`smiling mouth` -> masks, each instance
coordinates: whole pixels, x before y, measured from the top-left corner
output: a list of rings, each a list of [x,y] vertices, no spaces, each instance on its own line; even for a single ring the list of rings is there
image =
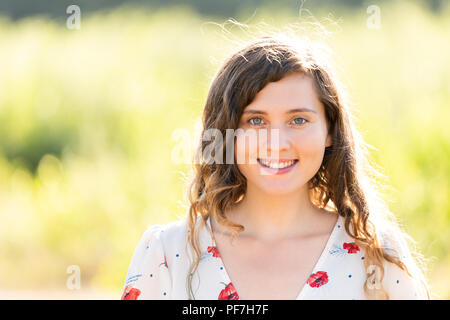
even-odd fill
[[[286,160],[281,160],[276,161],[270,160],[261,159],[257,159],[258,163],[267,168],[276,169],[282,169],[294,166],[298,161],[298,159]]]

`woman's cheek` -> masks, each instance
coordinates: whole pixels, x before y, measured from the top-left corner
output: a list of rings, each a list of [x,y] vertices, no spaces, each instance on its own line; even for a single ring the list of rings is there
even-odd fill
[[[244,142],[244,138],[241,134],[236,137],[235,150],[235,159],[237,164],[245,164],[247,161],[247,157],[248,151],[249,153],[248,147]]]
[[[320,134],[306,134],[296,140],[296,148],[299,154],[300,164],[309,165],[313,171],[317,171],[319,169],[322,162],[325,150],[325,144],[324,140]]]
[[[305,136],[300,139],[297,140],[296,145],[296,149],[301,153],[300,157],[302,155],[306,156],[307,155],[311,155],[317,153],[317,152],[321,147],[319,139],[315,138],[316,137],[309,135],[311,136]]]
[[[236,164],[257,164],[258,152],[258,141],[257,136],[250,134],[236,134],[235,151]]]
[[[321,153],[321,150],[324,150],[325,146],[325,138],[322,132],[318,126],[313,127],[309,128],[311,130],[306,130],[301,132],[296,139],[296,144],[298,149],[303,150],[304,153],[310,154]]]

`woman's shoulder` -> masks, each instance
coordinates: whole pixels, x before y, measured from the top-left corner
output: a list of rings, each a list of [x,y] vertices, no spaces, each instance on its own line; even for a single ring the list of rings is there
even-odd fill
[[[160,242],[165,251],[174,249],[179,250],[182,246],[186,246],[188,240],[189,226],[188,217],[187,216],[183,217],[179,217],[178,219],[165,224],[155,224],[148,226],[144,232],[143,238],[154,241]],[[207,236],[204,229],[200,233],[200,241],[204,241]],[[196,221],[196,227],[199,228],[201,224],[201,218],[197,216]]]
[[[187,218],[183,217],[163,225],[157,225],[158,233],[158,239],[163,243],[164,247],[168,249],[179,246],[180,244],[184,244],[187,240],[187,228],[188,224],[187,222]]]
[[[144,232],[152,234],[155,239],[160,242],[165,253],[171,256],[174,255],[178,257],[181,253],[186,251],[188,246],[188,235],[190,231],[189,226],[188,217],[186,216],[165,224],[152,225]],[[200,240],[202,244],[207,236],[207,234],[203,229],[200,233]],[[199,227],[201,218],[197,217],[196,222],[196,227]]]

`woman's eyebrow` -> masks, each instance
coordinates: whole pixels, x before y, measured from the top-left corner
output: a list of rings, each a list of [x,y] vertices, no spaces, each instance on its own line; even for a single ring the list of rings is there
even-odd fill
[[[286,114],[290,114],[300,112],[305,112],[318,113],[314,110],[309,108],[302,107],[304,108],[298,108],[292,109],[286,112]],[[267,115],[268,113],[264,111],[252,109],[248,110],[244,110],[243,114],[258,114]]]

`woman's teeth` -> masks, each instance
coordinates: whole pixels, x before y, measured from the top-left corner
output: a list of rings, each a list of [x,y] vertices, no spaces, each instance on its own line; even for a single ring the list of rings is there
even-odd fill
[[[297,160],[281,161],[272,161],[268,160],[258,159],[258,160],[262,165],[275,169],[279,169],[288,167],[294,164]]]

